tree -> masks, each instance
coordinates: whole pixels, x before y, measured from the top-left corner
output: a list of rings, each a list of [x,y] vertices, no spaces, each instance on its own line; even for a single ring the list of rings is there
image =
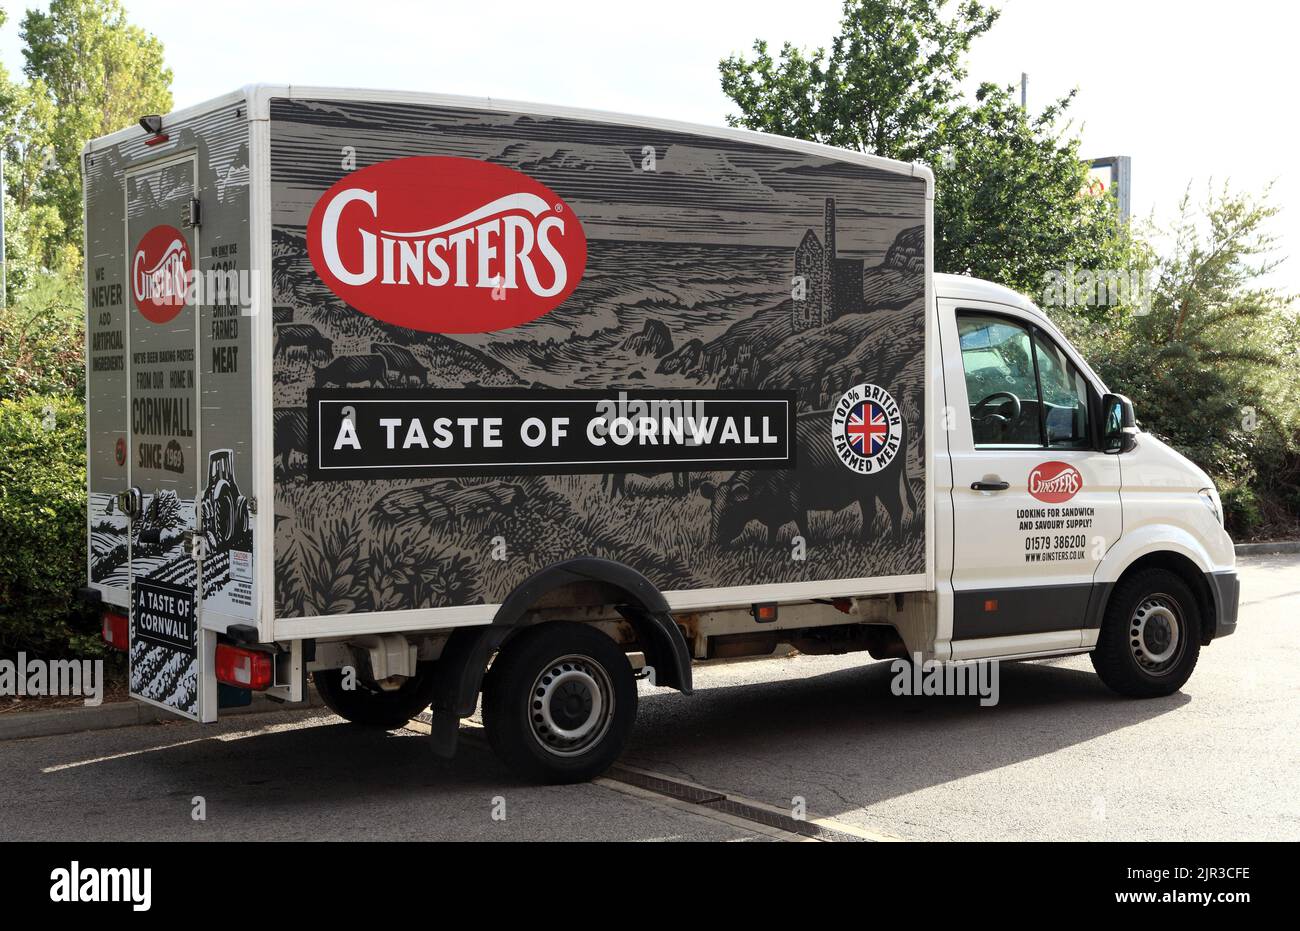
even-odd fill
[[[948,0],[845,0],[840,35],[833,38],[830,50],[802,51],[785,42],[777,61],[771,57],[766,41],[755,40],[753,61],[734,55],[720,62],[723,91],[737,104],[741,113],[728,116],[729,124],[905,160],[912,160],[933,147],[932,138],[946,120],[966,73],[962,61],[973,40],[990,29],[1000,13],[971,0],[959,3],[951,18],[943,13]]]
[[[1074,263],[1094,267],[1122,268],[1131,247],[1127,231],[1116,223],[1110,203],[1081,197],[1087,170],[1078,158],[1078,142],[1061,125],[1070,96],[1033,116],[1018,107],[1009,90],[984,83],[969,102],[958,89],[966,74],[964,59],[973,41],[993,27],[999,13],[976,2],[961,2],[949,16],[946,0],[846,0],[839,33],[829,50],[801,51],[787,43],[776,60],[762,41],[755,42],[753,60],[732,56],[720,62],[722,88],[741,111],[727,118],[731,124],[898,159],[924,161],[936,174],[936,268],[975,275],[1036,294],[1048,272]]]
[[[1158,261],[1149,313],[1122,316],[1080,333],[1081,349],[1094,359],[1104,380],[1132,397],[1140,421],[1206,469],[1219,484],[1233,530],[1250,533],[1261,520],[1282,524],[1287,510],[1293,524],[1300,505],[1300,326],[1290,299],[1263,282],[1277,268],[1276,241],[1267,224],[1279,213],[1266,194],[1258,197],[1237,193],[1226,187],[1210,192],[1199,207],[1186,195],[1170,234],[1171,250]]]
[[[80,248],[82,223],[80,152],[89,139],[132,125],[144,114],[168,112],[172,107],[171,70],[165,66],[162,42],[128,20],[119,0],[52,0],[48,12],[27,11],[20,30],[24,43],[25,70],[33,93],[43,93],[52,107],[48,132],[49,156],[36,200],[54,207],[62,221],[61,242]]]
[[[77,226],[76,242],[71,242],[64,219],[56,204],[60,175],[52,141],[55,106],[42,82],[38,81],[8,85],[4,122],[7,132],[5,144],[5,224],[8,303],[48,272],[62,278],[80,277],[80,234]]]
[[[1088,181],[1088,168],[1078,154],[1078,141],[1059,128],[1074,93],[1033,115],[1020,106],[1010,88],[985,84],[976,91],[973,102],[955,107],[934,139],[936,146],[928,161],[935,172],[935,262],[937,270],[975,275],[1037,297],[1054,275],[1069,269],[1122,270],[1140,261],[1140,249],[1118,219],[1113,198],[1080,197]],[[1093,306],[1091,319],[1113,312],[1113,308]]]

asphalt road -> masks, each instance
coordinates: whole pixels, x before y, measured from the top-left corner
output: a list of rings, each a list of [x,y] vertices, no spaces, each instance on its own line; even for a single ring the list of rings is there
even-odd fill
[[[789,811],[797,798],[841,838],[889,836],[906,839],[1087,840],[1300,839],[1300,556],[1243,559],[1243,605],[1238,633],[1203,650],[1197,670],[1181,694],[1137,702],[1114,696],[1098,682],[1086,657],[1002,666],[999,704],[985,708],[974,698],[894,697],[889,666],[860,657],[789,657],[700,667],[694,697],[644,687],[636,731],[622,763],[779,811]],[[368,734],[327,715],[306,711],[237,719],[207,728],[180,722],[0,743],[0,839],[470,839],[765,840],[794,838],[741,813],[655,795],[615,778],[588,785],[543,788],[521,785],[491,756],[474,727],[465,727],[462,751],[451,763],[435,760],[417,731]],[[202,797],[205,820],[194,820],[195,796]]]

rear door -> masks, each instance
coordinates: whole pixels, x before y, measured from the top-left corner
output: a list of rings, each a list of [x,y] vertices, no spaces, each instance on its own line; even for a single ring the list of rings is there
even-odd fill
[[[199,247],[195,218],[196,158],[192,152],[128,172],[125,176],[129,353],[128,379],[130,480],[136,503],[130,508],[130,693],[134,697],[195,719],[200,718],[200,656],[196,604],[199,570],[192,547],[196,528],[196,494],[200,484],[197,344],[199,315],[192,283]]]
[[[944,343],[961,347],[945,359],[948,400],[954,417],[949,442],[953,472],[954,540],[953,658],[1066,649],[1084,645],[1095,569],[1122,532],[1119,458],[1099,451],[1097,424],[1100,397],[1062,343],[1028,315],[1002,305],[940,303]]]

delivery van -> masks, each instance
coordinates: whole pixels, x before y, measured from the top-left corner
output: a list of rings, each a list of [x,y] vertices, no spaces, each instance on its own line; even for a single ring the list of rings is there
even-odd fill
[[[999,285],[933,272],[933,176],[926,167],[740,130],[486,99],[290,86],[255,86],[93,141],[86,148],[88,596],[102,606],[104,640],[128,653],[132,696],[203,723],[255,692],[299,702],[311,681],[330,709],[356,725],[393,729],[428,710],[434,751],[451,756],[461,721],[480,705],[490,743],[517,772],[542,782],[589,779],[617,759],[636,715],[638,681],[690,695],[693,661],[801,651],[940,662],[1089,655],[1105,684],[1128,697],[1167,695],[1187,682],[1203,645],[1234,631],[1239,590],[1218,496],[1208,475],[1138,426],[1131,403],[1102,381],[1033,302]]]

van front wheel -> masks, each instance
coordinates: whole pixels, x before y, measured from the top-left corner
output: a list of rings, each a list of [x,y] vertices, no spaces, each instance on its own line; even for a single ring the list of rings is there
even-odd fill
[[[1165,569],[1148,569],[1122,580],[1113,592],[1106,609],[1097,645],[1090,657],[1095,670],[1106,685],[1120,694],[1132,697],[1152,697],[1169,695],[1181,688],[1191,675],[1199,656],[1201,617],[1195,597],[1181,577]]]
[[[610,637],[595,628],[572,622],[552,622],[529,628],[505,643],[485,678],[483,690],[483,718],[488,740],[495,752],[513,771],[534,782],[571,783],[592,779],[607,769],[621,753],[635,718],[637,702],[636,680],[626,655]]]

